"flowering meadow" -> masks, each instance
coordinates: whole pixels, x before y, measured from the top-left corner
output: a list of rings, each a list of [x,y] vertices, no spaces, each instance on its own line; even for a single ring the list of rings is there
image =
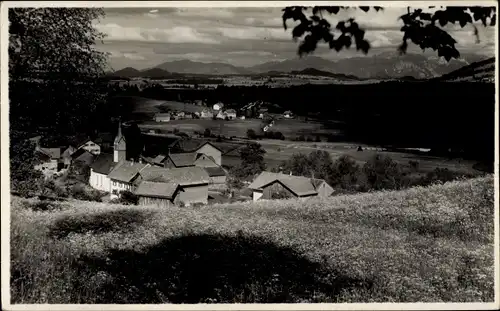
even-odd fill
[[[48,202],[11,197],[11,303],[274,303],[327,302],[490,302],[494,300],[494,195],[493,176],[396,191],[386,191],[304,200],[296,199],[225,204],[186,208],[167,208],[112,205],[79,201]]]

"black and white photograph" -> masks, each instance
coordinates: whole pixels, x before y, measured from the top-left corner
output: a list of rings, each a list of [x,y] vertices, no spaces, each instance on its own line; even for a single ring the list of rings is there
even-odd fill
[[[82,2],[8,1],[1,3],[2,281],[2,307],[11,311],[36,305],[93,305],[108,306],[181,305],[216,309],[224,304],[235,304],[240,311],[250,306],[314,308],[387,309],[404,303],[400,308],[439,309],[454,303],[456,308],[498,309],[498,186],[497,1],[368,1],[248,1],[168,1]]]

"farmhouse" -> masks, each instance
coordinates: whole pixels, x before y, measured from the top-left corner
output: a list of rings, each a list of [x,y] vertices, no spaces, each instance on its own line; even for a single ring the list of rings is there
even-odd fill
[[[174,202],[186,205],[197,203],[201,203],[206,204],[208,201],[208,191],[209,177],[207,172],[203,168],[197,167],[189,167],[168,169],[149,166],[141,170],[135,182],[139,189],[140,184],[145,181],[160,183],[179,184],[178,194],[173,199]]]
[[[237,117],[236,111],[233,109],[229,109],[224,112],[225,116],[226,117],[232,120],[232,119],[236,119]]]
[[[89,182],[90,186],[94,188],[102,191],[111,192],[111,182],[108,176],[112,169],[116,163],[113,162],[113,154],[101,153],[90,166],[91,172],[90,170],[90,175]]]
[[[155,121],[158,122],[169,122],[171,118],[171,117],[170,113],[156,113],[155,116]]]
[[[317,179],[300,176],[295,176],[278,173],[266,172],[265,170],[247,187],[253,191],[253,200],[264,199],[291,198],[291,197],[302,198],[317,196],[325,197],[330,196],[333,192],[333,188],[321,179]]]
[[[202,144],[194,150],[193,149],[194,152],[203,154],[213,159],[216,164],[220,166],[222,162],[222,150],[213,145],[213,144],[209,142],[205,142]]]
[[[283,117],[286,118],[292,118],[294,117],[292,112],[288,110],[287,112],[286,110],[283,114]]]
[[[224,184],[226,183],[227,175],[225,171],[219,166],[215,167],[204,167],[204,168],[207,173],[209,177],[209,183],[212,184]]]
[[[78,145],[77,149],[83,149],[89,152],[94,155],[99,155],[101,151],[101,147],[93,141],[89,139],[86,139]]]
[[[94,161],[95,157],[95,155],[85,149],[82,148],[77,150],[73,153],[71,155],[71,164],[73,165],[76,163],[80,163],[81,165],[90,166],[90,164]]]
[[[110,190],[112,199],[118,197],[121,191],[134,191],[134,182],[142,170],[151,165],[148,164],[138,163],[124,160],[120,162],[112,169],[108,175],[110,182]]]
[[[34,166],[35,169],[40,171],[47,177],[53,176],[55,174],[59,171],[61,167],[60,160],[61,148],[37,148],[35,152],[35,156],[37,157],[39,163]]]
[[[167,207],[171,206],[175,204],[175,200],[179,191],[180,187],[178,184],[174,183],[157,182],[149,181],[142,181],[138,186],[135,193],[139,198],[139,205],[156,205],[162,207]]]
[[[201,111],[200,118],[205,119],[212,119],[213,117],[213,112],[211,110],[207,109],[204,109]]]

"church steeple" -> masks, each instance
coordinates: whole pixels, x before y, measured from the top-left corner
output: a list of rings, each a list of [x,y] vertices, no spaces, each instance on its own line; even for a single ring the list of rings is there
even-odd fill
[[[126,142],[125,138],[122,133],[122,126],[121,121],[120,119],[118,126],[118,132],[114,142],[114,162],[116,163],[122,160],[126,160]]]

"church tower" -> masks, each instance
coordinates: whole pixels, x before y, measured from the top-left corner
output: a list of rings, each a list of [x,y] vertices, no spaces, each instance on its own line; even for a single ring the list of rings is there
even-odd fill
[[[126,143],[125,138],[122,133],[122,129],[121,122],[120,120],[118,127],[118,132],[116,137],[114,141],[114,152],[113,161],[116,163],[122,160],[126,160]]]

